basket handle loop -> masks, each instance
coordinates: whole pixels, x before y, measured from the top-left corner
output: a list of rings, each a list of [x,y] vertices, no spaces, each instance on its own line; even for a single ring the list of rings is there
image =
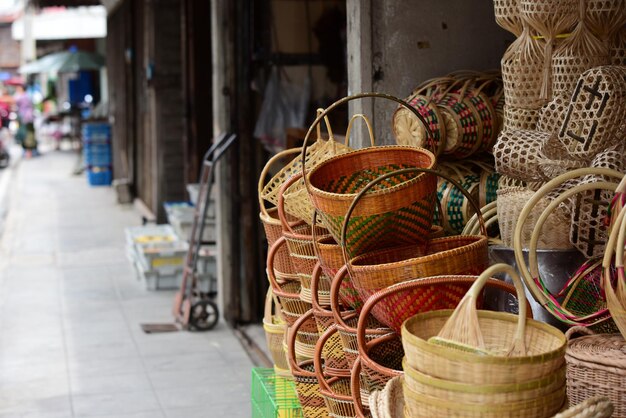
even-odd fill
[[[274,263],[275,257],[281,245],[286,245],[286,240],[284,237],[280,237],[271,247],[268,252],[267,261],[267,267],[266,271],[271,287],[273,290],[274,295],[279,296],[286,297],[299,298],[299,294],[292,294],[285,292],[281,291],[280,287],[276,279],[274,268]]]
[[[353,328],[346,324],[342,315],[341,305],[339,299],[339,292],[341,284],[347,275],[347,266],[343,265],[337,272],[331,283],[331,292],[330,296],[331,306],[331,310],[333,314],[334,319],[337,325],[344,329],[349,330]]]
[[[458,284],[463,284],[470,285],[476,282],[476,276],[466,276],[459,275],[455,276],[424,278],[410,280],[405,282],[395,284],[377,292],[368,298],[362,309],[359,319],[357,329],[357,341],[360,358],[367,359],[369,363],[373,362],[369,357],[366,337],[367,317],[372,310],[380,301],[397,293],[404,291],[408,291],[418,289],[422,287],[435,285]],[[517,288],[513,287],[504,281],[492,279],[487,276],[486,285],[487,287],[499,289],[514,295],[517,293]],[[525,302],[524,309],[520,308],[520,316],[524,315],[532,318],[532,311],[528,302],[524,299],[519,299],[520,305]],[[392,370],[381,366],[385,372],[392,372]]]
[[[362,367],[361,366],[361,361],[359,357],[357,357],[352,368],[351,373],[351,377],[350,386],[351,390],[352,398],[354,405],[356,418],[365,418],[366,416],[363,407],[360,390],[360,376]]]
[[[526,264],[518,265],[524,279],[526,282],[526,274],[530,274],[532,282],[536,287],[538,283],[541,287],[537,287],[543,296],[547,301],[543,306],[552,314],[563,322],[572,325],[583,325],[592,323],[594,321],[604,319],[607,315],[607,310],[603,309],[588,315],[580,317],[563,308],[544,284],[539,272],[537,261],[537,249],[540,233],[545,222],[558,206],[577,194],[586,191],[599,189],[614,190],[617,184],[613,183],[598,181],[598,182],[579,184],[565,191],[551,201],[541,214],[537,221],[530,241],[528,255],[528,263],[531,270],[526,269]],[[609,248],[616,242],[610,238],[616,234],[609,234],[609,239],[606,246],[605,257],[608,252],[608,257],[607,264],[603,264],[606,268],[610,268],[612,252]],[[514,245],[516,260],[518,256],[518,252],[523,254],[523,250],[521,244],[521,239],[516,243],[514,235]],[[532,295],[534,288],[529,287]],[[518,223],[523,218],[519,217]],[[530,200],[534,200],[532,196]],[[563,293],[562,289],[559,293]]]
[[[345,216],[342,227],[341,236],[341,244],[346,264],[349,266],[350,262],[350,258],[347,246],[346,237],[350,218],[358,203],[369,190],[381,182],[391,177],[408,174],[425,173],[440,177],[446,180],[461,191],[474,211],[477,215],[480,223],[482,236],[488,237],[484,219],[478,205],[472,195],[459,183],[449,175],[436,170],[425,168],[406,168],[382,175],[368,183],[357,195],[352,202]]]
[[[283,183],[279,190],[278,196],[278,200],[277,205],[279,218],[284,231],[287,231],[293,234],[295,234],[291,224],[288,222],[285,211],[284,204],[284,194],[289,187],[298,181],[302,178],[302,174],[299,173],[292,176]]]
[[[508,355],[516,354],[521,355],[526,355],[525,333],[526,329],[527,302],[524,290],[524,286],[516,270],[508,264],[500,263],[487,268],[477,279],[448,319],[439,333],[437,337],[442,340],[450,341],[474,348],[485,349],[483,337],[479,326],[476,305],[483,288],[490,278],[496,273],[505,273],[511,277],[516,290],[519,306],[518,322],[515,334]]]
[[[315,348],[315,353],[313,359],[316,377],[319,383],[321,391],[329,393],[334,398],[346,401],[351,401],[352,399],[350,396],[338,394],[331,389],[324,375],[323,366],[323,359],[322,357],[324,346],[331,336],[337,332],[337,328],[334,324],[326,330],[320,337],[316,343]],[[345,370],[346,374],[335,376],[338,377],[348,377],[348,370]]]
[[[389,94],[369,92],[371,93],[361,93],[345,97],[335,102],[328,107],[320,114],[317,117],[310,126],[305,136],[301,152],[302,171],[305,185],[310,195],[311,187],[306,174],[306,151],[308,146],[308,142],[313,131],[323,118],[336,108],[351,101],[366,98],[379,98],[389,100],[398,103],[413,113],[424,126],[426,132],[431,141],[434,137],[428,123],[422,115],[418,111],[403,100]]]
[[[553,211],[556,205],[553,207],[552,203],[566,201],[562,197],[571,191],[571,189],[552,201],[544,211],[545,217],[543,215],[538,219],[534,229],[533,235],[537,234],[536,240],[531,237],[531,242],[529,250],[529,261],[527,265],[522,246],[522,237],[523,227],[530,214],[542,198],[554,189],[569,180],[591,174],[620,179],[624,178],[624,174],[618,171],[606,168],[580,168],[568,172],[558,176],[545,184],[536,191],[523,208],[519,216],[514,230],[513,241],[515,253],[516,264],[526,285],[534,299],[543,306],[546,307],[552,303],[539,287],[534,278],[535,276],[541,285],[542,280],[536,267],[536,247],[541,229],[550,212],[547,210]],[[589,183],[599,187],[598,183]]]
[[[328,313],[327,310],[320,306],[318,297],[318,293],[319,281],[322,274],[322,269],[319,260],[315,265],[312,275],[311,282],[311,291],[312,305],[314,310],[318,312]]]
[[[262,196],[263,194],[262,192],[264,187],[265,179],[270,169],[274,164],[282,159],[287,156],[292,154],[296,154],[301,152],[301,147],[283,150],[279,152],[270,158],[265,165],[260,175],[258,185],[258,196],[259,204],[261,212],[264,216],[269,216],[267,210],[265,206],[265,202]]]
[[[334,137],[330,122],[328,117],[326,116],[325,115],[324,120],[327,130],[329,136],[329,140],[333,140],[334,142]],[[317,140],[322,139],[321,130],[321,124],[318,124],[316,128],[317,136]],[[316,115],[318,116],[324,112],[324,108],[318,108],[316,111]]]
[[[288,361],[292,370],[298,373],[306,376],[315,377],[315,373],[303,370],[299,365],[296,359],[295,347],[296,337],[299,330],[306,322],[311,319],[313,315],[313,311],[309,310],[296,321],[292,327],[288,328],[288,336],[287,340],[288,346],[287,357],[288,355]]]
[[[596,333],[587,327],[581,326],[575,326],[568,329],[565,334],[567,341],[569,341],[579,334],[588,335],[593,335]]]
[[[345,146],[349,145],[350,134],[351,134],[353,123],[358,119],[362,119],[367,127],[371,146],[375,146],[375,139],[372,126],[370,120],[363,114],[356,114],[351,117],[346,131]]]
[[[609,235],[609,239],[604,253],[602,283],[605,292],[608,310],[614,318],[615,323],[622,334],[626,335],[626,330],[623,323],[623,313],[626,309],[626,292],[624,272],[624,245],[626,237],[626,223],[625,219],[626,211],[622,210],[617,216],[617,220],[612,229]],[[611,266],[612,254],[615,253],[615,266],[617,273],[617,295],[611,282],[612,275]]]

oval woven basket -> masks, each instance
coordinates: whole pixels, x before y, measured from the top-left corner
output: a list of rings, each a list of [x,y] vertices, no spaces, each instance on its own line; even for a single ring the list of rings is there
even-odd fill
[[[567,363],[567,388],[570,404],[577,405],[594,396],[606,396],[614,406],[614,417],[626,417],[626,342],[621,334],[594,334],[586,328],[574,327],[568,331],[567,336],[569,340],[565,358]],[[578,333],[589,334],[576,338],[572,337]]]
[[[421,372],[437,378],[464,383],[489,384],[521,383],[541,378],[552,373],[562,367],[564,360],[566,338],[558,329],[543,323],[525,318],[527,308],[523,285],[514,268],[504,264],[498,264],[487,269],[481,274],[455,311],[443,310],[421,313],[407,320],[402,326],[402,339],[408,364]],[[520,308],[520,316],[499,312],[476,311],[476,303],[485,282],[494,274],[505,271],[514,281]],[[434,337],[447,343],[428,341]],[[454,334],[465,330],[465,334]]]
[[[288,376],[290,376],[287,355],[284,349],[283,343],[287,328],[285,321],[281,318],[279,313],[280,309],[278,302],[275,298],[270,287],[267,291],[264,309],[263,328],[265,332],[267,345],[276,370],[279,375],[284,375],[286,370]]]
[[[350,254],[360,254],[370,249],[407,243],[423,242],[431,229],[433,212],[435,202],[436,180],[433,175],[413,173],[405,176],[397,176],[373,189],[362,199],[363,203],[350,219],[345,244]],[[309,192],[323,223],[337,241],[341,241],[341,230],[344,219],[350,205],[361,189],[367,184],[381,175],[404,168],[433,168],[435,164],[435,156],[427,150],[414,147],[394,146],[386,146],[358,150],[328,160],[316,167],[310,174],[308,180],[310,184]]]
[[[433,135],[432,139],[428,136],[428,132],[420,121],[414,116],[412,112],[401,106],[396,109],[392,118],[393,130],[398,145],[416,146],[417,147],[428,148],[432,147],[435,151],[435,155],[439,156],[442,153],[446,143],[446,134],[444,121],[436,104],[431,98],[423,95],[414,93],[405,100],[420,113],[429,124],[430,131]]]

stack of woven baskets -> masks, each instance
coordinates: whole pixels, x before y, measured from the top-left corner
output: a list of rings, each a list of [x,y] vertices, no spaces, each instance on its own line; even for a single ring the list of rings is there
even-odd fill
[[[584,167],[601,167],[623,170],[626,165],[624,154],[624,119],[626,115],[624,69],[620,50],[624,49],[624,24],[626,20],[624,0],[500,0],[494,1],[496,22],[519,37],[508,49],[502,59],[502,75],[504,86],[504,127],[494,147],[497,172],[502,175],[498,192],[498,216],[501,236],[504,246],[511,247],[516,220],[525,201],[544,183],[569,170]],[[587,257],[601,255],[607,231],[600,225],[590,225],[595,213],[608,205],[606,193],[595,199],[592,195],[584,194],[553,211],[550,221],[552,233],[541,235],[540,248],[553,250],[578,249]],[[552,199],[550,195],[540,202],[530,218],[536,218]],[[526,223],[525,238],[529,239],[535,222]],[[587,177],[579,182],[593,181]]]

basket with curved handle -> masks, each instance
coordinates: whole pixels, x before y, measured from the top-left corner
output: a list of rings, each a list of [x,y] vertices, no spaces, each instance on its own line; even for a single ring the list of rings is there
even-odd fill
[[[408,300],[423,298],[433,298],[438,292],[441,287],[457,287],[460,292],[465,292],[473,285],[477,278],[476,276],[439,276],[416,279],[390,286],[376,293],[368,298],[361,312],[361,318],[366,318],[373,310],[378,303],[399,294],[404,295],[399,299]],[[398,371],[384,366],[370,358],[369,351],[371,344],[366,337],[367,323],[360,319],[357,329],[357,341],[362,367],[375,376],[381,376],[389,378],[399,375]],[[505,291],[515,295],[515,288],[501,280],[489,279],[486,286]],[[437,305],[434,305],[420,311],[408,314],[402,317],[402,322],[415,314],[427,311],[454,307],[458,304],[444,301]],[[531,318],[533,314],[527,306],[528,311]]]
[[[487,231],[481,214],[479,218],[482,235],[474,236],[456,236],[429,240],[426,245],[410,245],[371,252],[351,259],[346,246],[347,229],[353,212],[357,207],[366,203],[362,198],[373,187],[391,177],[413,173],[426,173],[444,178],[460,191],[466,198],[477,214],[481,213],[473,197],[455,180],[449,175],[434,170],[421,168],[410,168],[392,172],[379,177],[366,185],[359,193],[348,208],[342,230],[342,248],[352,283],[363,300],[380,290],[399,282],[418,278],[449,274],[478,274],[488,266]],[[404,301],[390,299],[379,305],[373,312],[375,318],[399,332],[402,322],[397,318],[405,318],[418,312],[425,307]],[[456,289],[451,289],[450,293],[440,295],[450,303],[457,303],[465,293]]]
[[[283,343],[287,326],[280,316],[280,305],[276,297],[274,296],[271,287],[267,291],[264,309],[263,326],[266,336],[266,340],[274,365],[276,373],[282,375],[290,375],[286,354]]]
[[[320,393],[320,386],[315,372],[315,368],[313,360],[306,360],[302,362],[298,362],[296,358],[296,336],[302,326],[312,319],[312,310],[298,319],[289,331],[287,340],[288,344],[288,359],[295,384],[297,393],[302,409],[304,417],[309,418],[317,418],[328,417],[328,411],[323,398]]]
[[[329,341],[324,343],[322,356],[324,360],[325,368],[331,374],[335,375],[349,369],[349,364],[344,354],[342,342],[339,333],[334,333],[329,337]],[[326,309],[320,306],[318,299],[318,285],[321,275],[322,270],[319,262],[314,270],[311,285],[313,314],[315,318],[320,335],[324,333],[329,329],[335,325],[332,311]],[[341,317],[348,317],[351,315],[355,315],[355,311],[343,311]]]
[[[315,253],[313,235],[313,228],[319,234],[324,235],[325,231],[320,225],[310,225],[304,222],[293,225],[288,222],[284,207],[284,191],[301,179],[302,174],[298,173],[291,177],[282,185],[279,193],[278,206],[278,212],[283,228],[283,235],[286,241],[290,256],[302,285],[302,289],[305,293],[305,299],[310,303],[310,282],[313,269],[317,261]]]
[[[500,384],[516,384],[542,378],[551,374],[563,367],[566,344],[566,339],[562,332],[551,326],[526,317],[528,310],[523,284],[515,269],[505,264],[497,264],[485,270],[474,282],[471,288],[455,310],[437,310],[418,314],[403,323],[402,338],[407,364],[422,373],[441,379],[459,382],[485,385]],[[476,302],[486,284],[495,273],[505,273],[512,278],[519,303],[519,315],[500,312],[476,310]],[[563,399],[552,399],[561,405],[565,395],[563,390]]]
[[[342,373],[332,374],[324,367],[324,362],[322,354],[324,347],[331,337],[337,333],[336,327],[332,326],[321,336],[316,345],[314,360],[315,373],[320,387],[320,394],[324,397],[330,416],[345,417],[354,417],[356,413],[352,396],[351,397],[350,374],[350,369],[344,369]]]
[[[351,370],[350,382],[351,388],[351,393],[355,410],[355,414],[356,418],[369,418],[368,411],[369,413],[369,392],[364,393],[361,388],[362,370],[360,360],[361,359],[357,358]]]
[[[258,189],[258,196],[260,211],[260,216],[265,232],[269,248],[282,236],[282,226],[280,218],[278,216],[278,208],[267,209],[265,203],[265,199],[262,198],[262,190],[265,179],[271,167],[284,158],[292,154],[299,153],[302,148],[294,148],[280,152],[271,158],[266,164],[259,178]],[[286,247],[282,247],[275,261],[275,273],[279,281],[297,279],[297,275],[291,259]],[[287,216],[285,220],[291,224],[297,220],[292,217]]]
[[[284,196],[284,206],[287,213],[310,224],[312,218],[313,206],[306,189],[303,180],[299,179],[280,194]],[[306,164],[306,169],[313,168],[329,158],[346,153],[352,150],[349,146],[349,135],[347,134],[343,144],[336,142],[331,134],[331,138],[316,149],[314,153]],[[330,130],[329,122],[327,117],[324,118],[329,130]],[[292,173],[292,175],[302,174],[302,170]],[[323,109],[318,109],[318,114],[322,113]],[[373,146],[373,133],[371,139]],[[319,132],[319,124],[317,128]],[[320,136],[318,131],[318,137]]]
[[[602,281],[602,285],[606,296],[607,306],[613,320],[617,326],[622,336],[626,336],[626,277],[624,271],[624,246],[626,242],[626,211],[621,210],[617,215],[607,243],[602,265],[603,272]],[[613,253],[615,257],[614,267],[617,273],[617,293],[613,288],[612,282],[615,277],[612,267]]]
[[[422,148],[401,146],[383,146],[366,148],[337,156],[323,162],[309,172],[307,166],[303,171],[305,185],[323,223],[337,241],[339,241],[341,225],[348,206],[362,185],[383,173],[406,167],[433,167],[436,159],[432,153]],[[356,232],[365,225],[368,233],[359,237],[359,248],[354,248],[355,252],[364,251],[370,245],[381,246],[380,237],[391,240],[415,240],[419,242],[429,231],[432,220],[432,209],[436,184],[430,177],[417,175],[409,178],[394,178],[395,184],[388,184],[369,194],[367,209],[356,215],[350,230]],[[324,116],[337,107],[350,101],[369,97],[388,99],[404,106],[415,114],[422,123],[427,124],[418,112],[405,102],[395,97],[378,93],[365,93],[346,97],[332,104],[314,121],[306,135],[302,153],[304,157],[311,132]],[[403,218],[405,222],[393,222]]]
[[[294,159],[277,172],[261,190],[259,194],[262,198],[276,205],[278,200],[278,192],[282,184],[293,175],[302,171],[302,162],[298,159]],[[328,118],[324,117],[323,119],[326,125],[328,131],[329,139],[327,140],[323,139],[321,133],[321,127],[319,123],[316,127],[317,138],[314,144],[308,147],[305,158],[307,164],[314,164],[321,159],[325,158],[327,151],[334,152],[340,145],[336,144]],[[316,114],[320,114],[322,110],[318,109]]]
[[[537,259],[537,248],[542,228],[548,218],[558,206],[575,195],[585,191],[602,189],[612,191],[616,190],[617,184],[604,181],[580,184],[568,189],[552,200],[544,210],[536,222],[529,245],[527,264],[522,246],[522,235],[524,223],[537,203],[552,190],[569,180],[591,174],[604,176],[610,178],[622,178],[624,174],[614,170],[601,168],[582,168],[565,173],[546,183],[535,192],[523,208],[519,216],[514,232],[513,238],[516,263],[526,286],[535,300],[559,320],[570,325],[597,326],[609,319],[608,312],[604,309],[581,316],[567,310],[556,299],[557,295],[550,293],[540,274]]]

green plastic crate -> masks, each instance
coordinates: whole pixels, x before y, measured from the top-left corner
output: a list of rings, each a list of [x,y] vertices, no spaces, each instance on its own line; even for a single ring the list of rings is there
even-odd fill
[[[252,413],[252,418],[301,418],[303,415],[298,399],[293,381],[280,376],[277,376],[272,368],[252,368],[251,391]]]

